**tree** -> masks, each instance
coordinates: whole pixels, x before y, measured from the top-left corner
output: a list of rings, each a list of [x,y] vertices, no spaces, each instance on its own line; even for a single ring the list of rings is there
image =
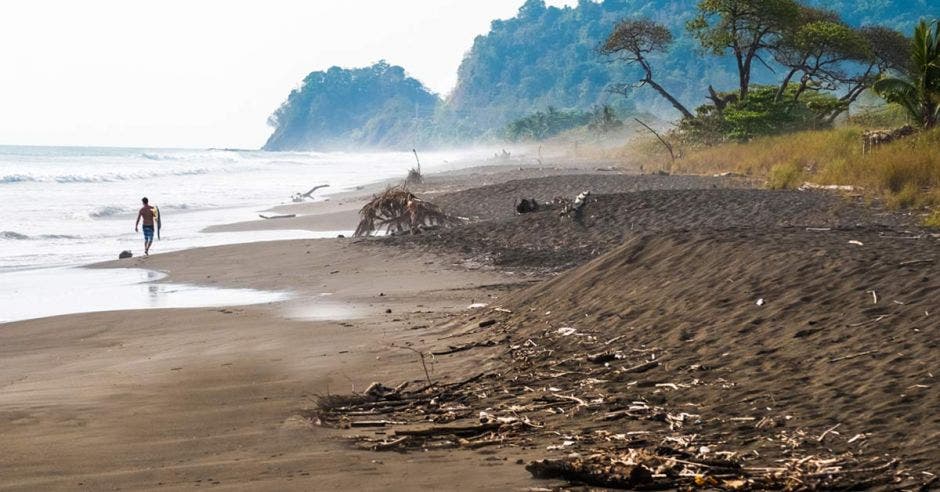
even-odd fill
[[[743,101],[747,98],[751,81],[753,62],[757,60],[766,65],[761,53],[774,46],[782,34],[792,30],[799,17],[800,11],[799,4],[793,0],[701,0],[698,5],[699,14],[686,25],[692,34],[706,50],[716,55],[721,55],[730,49],[736,61],[739,79],[739,99]]]
[[[617,118],[615,111],[607,104],[602,106],[596,106],[592,112],[590,117],[590,121],[588,124],[588,128],[598,134],[606,134],[623,126],[623,122]]]
[[[874,84],[873,89],[888,102],[899,104],[907,110],[911,117],[920,122],[924,128],[933,128],[940,117],[940,22],[936,21],[929,23],[922,19],[915,29],[911,50],[910,64],[901,76],[892,76],[887,72]]]
[[[849,64],[870,65],[874,54],[867,40],[857,31],[839,22],[825,21],[815,21],[801,26],[794,34],[792,38],[783,41],[777,51],[785,53],[793,53],[788,56],[776,56],[779,61],[793,70],[803,72],[800,82],[793,99],[798,99],[808,89],[817,89],[836,90],[843,83],[852,79]],[[782,94],[789,82],[786,78],[777,94]]]
[[[666,27],[662,25],[649,20],[624,20],[617,24],[613,31],[599,49],[601,53],[610,56],[618,56],[628,64],[637,64],[642,68],[644,76],[638,83],[622,85],[613,89],[618,92],[626,93],[627,88],[647,85],[651,87],[667,100],[686,118],[694,118],[691,112],[662,86],[654,81],[652,69],[647,57],[652,54],[664,52],[673,40],[672,35]]]

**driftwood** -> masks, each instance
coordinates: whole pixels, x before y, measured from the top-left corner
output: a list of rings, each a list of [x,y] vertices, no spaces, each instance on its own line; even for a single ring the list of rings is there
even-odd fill
[[[276,219],[283,219],[292,218],[296,217],[296,214],[276,215],[269,216],[263,214],[259,214],[259,217],[263,219],[269,220]]]
[[[445,435],[453,435],[458,436],[480,434],[498,429],[504,424],[498,423],[486,423],[484,424],[453,426],[436,426],[420,429],[398,429],[394,431],[396,436],[423,437]]]
[[[910,125],[906,125],[892,130],[873,130],[864,132],[862,137],[863,141],[863,154],[868,154],[877,147],[911,135],[915,134],[916,130]]]
[[[354,234],[358,237],[368,236],[384,229],[388,233],[402,233],[406,232],[415,233],[425,227],[457,225],[461,219],[446,214],[434,205],[418,198],[408,190],[405,185],[387,188],[383,193],[377,195],[360,210],[360,222]]]
[[[623,463],[619,463],[601,467],[579,460],[542,460],[531,463],[525,467],[535,478],[544,479],[561,479],[593,486],[623,489],[633,489],[639,486],[653,484],[652,471],[641,465],[630,465]]]
[[[292,202],[301,202],[305,201],[305,199],[309,198],[313,198],[312,196],[315,191],[322,188],[329,187],[328,183],[327,184],[319,185],[312,188],[306,193],[295,193],[292,197]]]

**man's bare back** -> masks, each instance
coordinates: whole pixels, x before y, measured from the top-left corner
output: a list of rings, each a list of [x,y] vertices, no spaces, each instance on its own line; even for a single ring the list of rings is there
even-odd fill
[[[139,211],[139,216],[142,220],[143,226],[154,226],[154,220],[153,207],[148,205],[144,205]]]

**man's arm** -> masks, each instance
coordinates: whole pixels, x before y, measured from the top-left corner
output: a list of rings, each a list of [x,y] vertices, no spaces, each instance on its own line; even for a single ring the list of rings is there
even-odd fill
[[[138,228],[140,221],[142,217],[142,213],[143,212],[139,211],[136,222],[135,223],[135,232],[138,232]]]

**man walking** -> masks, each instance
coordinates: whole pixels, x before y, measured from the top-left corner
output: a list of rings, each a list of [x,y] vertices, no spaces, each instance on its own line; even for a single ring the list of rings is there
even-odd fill
[[[139,211],[135,225],[135,232],[137,232],[142,218],[143,222],[144,245],[145,249],[144,254],[149,257],[149,250],[152,244],[154,235],[155,223],[154,219],[155,215],[154,207],[150,207],[148,198],[144,197],[142,201],[143,206]]]

